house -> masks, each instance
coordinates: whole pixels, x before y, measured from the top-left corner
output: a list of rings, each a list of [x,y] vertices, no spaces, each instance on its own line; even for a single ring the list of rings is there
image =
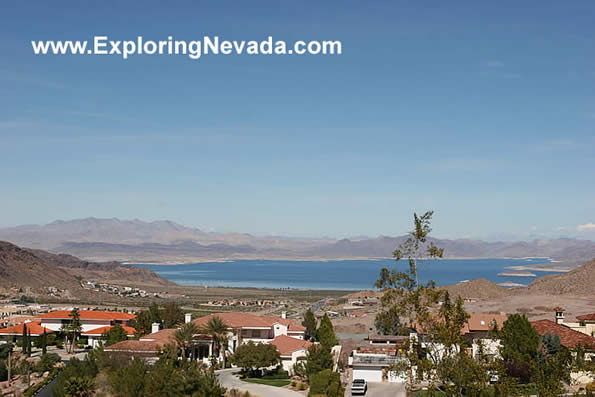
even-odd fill
[[[81,337],[87,337],[87,345],[93,348],[98,347],[103,339],[103,335],[109,331],[113,327],[111,324],[110,326],[106,326],[94,329],[81,333]],[[123,325],[122,327],[126,333],[129,338],[133,338],[136,332],[136,329],[129,326]]]
[[[361,348],[352,352],[349,358],[349,366],[352,367],[353,375],[353,379],[363,379],[369,382],[381,382],[402,383],[406,382],[406,375],[393,371],[388,371],[388,368],[397,364],[402,360],[397,354],[400,348],[399,344],[388,347],[373,346]]]
[[[470,345],[469,354],[476,358],[481,351],[485,354],[494,356],[499,354],[500,341],[492,337],[491,333],[496,328],[501,329],[508,316],[504,313],[495,314],[485,313],[471,313],[467,322],[461,330],[461,334],[465,336]],[[419,339],[424,348],[429,348],[430,344],[426,344],[423,329],[416,323],[411,329],[410,338]],[[441,357],[443,347],[437,344],[432,344],[434,353]]]
[[[135,331],[131,326],[131,320],[137,317],[133,314],[118,312],[81,310],[79,313],[82,329],[81,336],[88,337],[88,345],[92,347],[96,347],[103,333],[108,331],[114,324],[120,324],[125,330],[129,337],[133,336]],[[72,323],[71,311],[65,310],[58,310],[36,316],[36,319],[39,320],[42,326],[52,331],[60,331],[63,327]]]
[[[277,348],[280,353],[281,362],[283,369],[293,375],[293,368],[295,364],[302,360],[306,360],[306,355],[308,348],[313,344],[310,342],[305,340],[292,337],[285,335],[279,335],[273,339],[270,343],[277,347]]]
[[[595,337],[591,336],[568,327],[567,326],[550,320],[544,319],[545,320],[534,321],[530,323],[537,331],[542,336],[546,334],[557,335],[560,339],[560,344],[572,350],[580,348],[585,352],[585,359],[595,360]],[[593,376],[589,373],[581,371],[576,371],[571,373],[571,377],[574,383],[581,384],[591,383],[594,379]]]
[[[39,321],[29,321],[16,325],[8,327],[9,328],[0,329],[0,337],[4,337],[9,339],[13,339],[16,337],[22,337],[24,329],[27,334],[33,337],[43,336],[44,332],[49,334],[53,332],[52,330],[42,326]]]
[[[531,322],[531,324],[537,331],[541,335],[549,334],[559,336],[561,345],[571,349],[583,348],[587,353],[591,355],[595,354],[595,337],[586,334],[575,330],[566,326],[547,319],[535,321]]]
[[[471,353],[473,358],[476,358],[483,349],[483,354],[488,355],[495,356],[499,355],[500,341],[492,337],[492,332],[496,329],[501,329],[508,317],[505,313],[494,314],[480,313],[472,313],[462,331],[465,336],[471,345]]]
[[[309,342],[304,341],[305,328],[293,321],[282,317],[266,316],[258,316],[250,313],[234,312],[223,312],[209,315],[193,320],[187,314],[185,322],[194,322],[201,329],[214,317],[219,317],[228,327],[229,331],[228,336],[229,340],[225,351],[226,355],[233,354],[239,345],[251,341],[255,343],[275,343],[282,347],[282,359],[284,366],[291,367],[302,355],[302,349],[304,357]],[[152,333],[141,338],[137,341],[126,341],[120,342],[106,348],[105,351],[124,353],[135,356],[149,358],[154,358],[158,356],[160,351],[168,344],[174,344],[173,335],[177,329],[169,329],[159,330],[159,324],[153,324],[154,328]],[[187,357],[202,361],[208,365],[214,353],[212,339],[209,335],[199,334],[195,336],[195,342],[193,346],[189,347]],[[219,359],[221,359],[223,352],[221,352]]]
[[[208,315],[192,321],[199,327],[203,327],[214,317],[219,317],[229,328],[229,341],[226,352],[232,354],[240,344],[252,341],[255,343],[270,343],[278,336],[283,335],[304,341],[305,335],[305,327],[293,321],[282,317],[266,316],[258,316],[253,314],[240,312],[225,312]],[[199,345],[198,359],[207,358],[212,354],[212,349],[207,352],[205,345],[211,346],[210,339],[206,338]]]
[[[166,346],[175,344],[173,335],[177,329],[167,329],[159,330],[157,325],[157,328],[154,328],[152,333],[145,336],[137,340],[128,340],[119,342],[104,348],[104,351],[129,356],[132,358],[141,358],[151,363],[157,361],[160,354]]]
[[[556,323],[562,325],[591,336],[595,336],[595,313],[576,316],[577,322],[566,322],[564,318],[564,309],[559,307],[554,308],[555,314]]]

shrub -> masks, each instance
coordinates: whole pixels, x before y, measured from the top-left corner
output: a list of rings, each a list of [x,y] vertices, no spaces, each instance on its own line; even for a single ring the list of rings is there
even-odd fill
[[[55,353],[42,354],[39,362],[35,365],[34,370],[39,373],[41,373],[52,370],[56,363],[61,361],[60,356]]]

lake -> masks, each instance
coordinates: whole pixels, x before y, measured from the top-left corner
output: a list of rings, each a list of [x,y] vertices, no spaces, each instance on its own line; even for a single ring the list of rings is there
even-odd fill
[[[169,265],[134,265],[152,270],[161,276],[181,285],[268,288],[353,290],[372,289],[381,268],[386,267],[404,270],[408,265],[406,260],[398,262],[388,259],[382,260],[340,260],[318,261],[262,260],[239,260],[223,262],[206,262],[191,264]],[[524,258],[522,259],[455,259],[425,260],[418,267],[420,282],[432,279],[439,285],[450,285],[477,278],[484,278],[497,283],[509,282],[528,284],[536,277],[499,276],[498,273],[505,272],[508,267],[544,263],[550,260],[543,258]],[[539,276],[555,273],[553,272],[532,272]]]

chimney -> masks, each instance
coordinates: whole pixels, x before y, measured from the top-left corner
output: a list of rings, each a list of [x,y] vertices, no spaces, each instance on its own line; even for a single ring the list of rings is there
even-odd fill
[[[160,324],[158,323],[152,323],[152,327],[151,332],[154,333],[158,332],[160,329]]]
[[[564,309],[560,307],[556,307],[555,309],[554,307],[555,315],[555,320],[556,324],[563,324],[564,322]]]
[[[186,313],[185,316],[185,323],[190,323],[192,320],[192,314],[190,313]]]
[[[282,311],[281,316],[282,319],[286,319],[287,317],[287,313],[286,311]]]

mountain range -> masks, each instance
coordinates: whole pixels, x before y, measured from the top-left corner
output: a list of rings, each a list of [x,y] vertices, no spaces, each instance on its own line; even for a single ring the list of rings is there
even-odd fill
[[[91,261],[118,261],[146,263],[183,263],[212,260],[239,259],[311,259],[381,258],[391,257],[393,251],[407,236],[366,238],[362,237],[343,239],[321,238],[294,238],[279,236],[256,236],[244,233],[212,233],[184,226],[167,220],[150,222],[131,220],[86,218],[67,221],[56,221],[46,225],[26,225],[0,229],[0,240],[5,240],[26,247],[73,255]],[[549,240],[488,242],[469,239],[434,239],[435,244],[445,249],[445,256],[452,258],[525,257],[546,257],[572,265],[582,264],[595,257],[595,242],[588,240],[562,238]]]

